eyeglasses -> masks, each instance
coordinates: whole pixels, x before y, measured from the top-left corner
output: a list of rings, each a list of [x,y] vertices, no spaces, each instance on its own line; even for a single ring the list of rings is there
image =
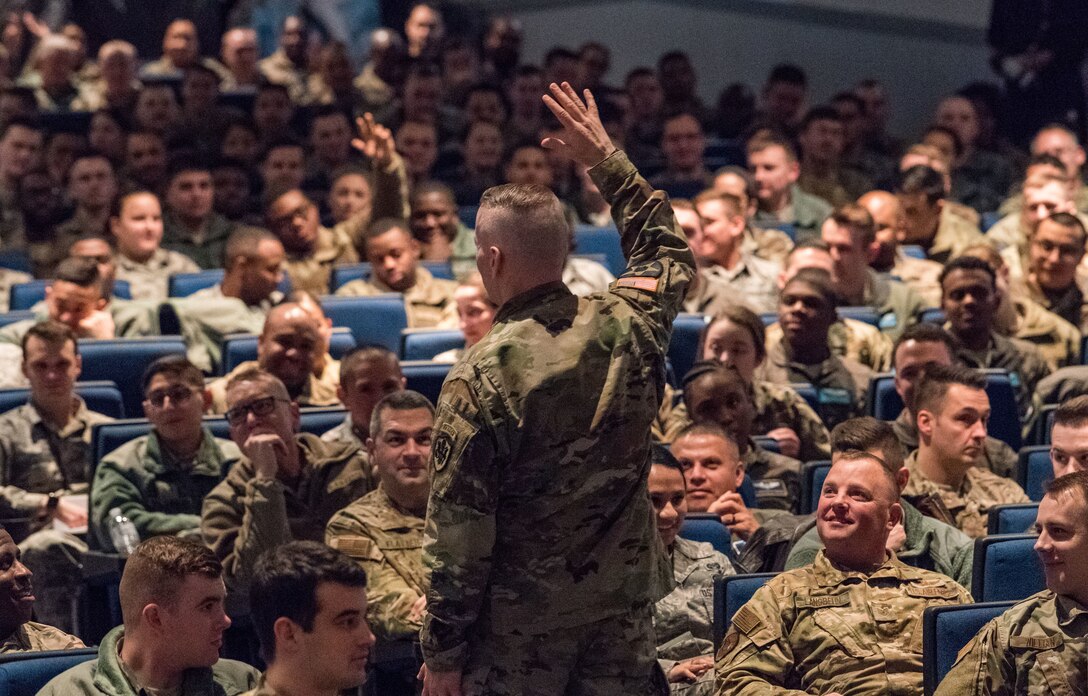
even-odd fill
[[[193,396],[194,392],[193,388],[180,385],[153,391],[147,395],[147,401],[157,408],[162,408],[167,398],[170,399],[171,404],[179,405],[185,402]]]
[[[250,412],[257,417],[267,416],[273,412],[276,402],[290,403],[290,401],[272,396],[268,396],[257,399],[246,404],[239,405],[232,408],[226,412],[225,416],[228,422],[232,425],[237,425],[243,423]]]

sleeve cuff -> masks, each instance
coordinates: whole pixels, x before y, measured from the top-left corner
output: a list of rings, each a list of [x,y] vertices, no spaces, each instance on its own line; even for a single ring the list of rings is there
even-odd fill
[[[590,177],[598,187],[605,199],[611,202],[621,189],[628,178],[633,174],[637,174],[637,169],[622,150],[617,149],[603,160],[588,170]]]

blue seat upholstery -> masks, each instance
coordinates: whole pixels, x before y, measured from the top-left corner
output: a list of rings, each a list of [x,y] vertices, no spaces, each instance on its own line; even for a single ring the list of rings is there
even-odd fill
[[[121,393],[115,382],[104,380],[99,381],[81,382],[75,383],[75,391],[85,402],[89,410],[115,418],[125,418],[125,411]],[[11,388],[0,390],[0,414],[27,403],[30,395],[30,388]]]
[[[866,306],[841,306],[837,308],[837,313],[840,319],[851,319],[861,322],[866,323],[878,328],[880,327],[880,315],[874,308]]]
[[[348,412],[345,408],[302,408],[300,412],[300,431],[319,436],[330,430],[343,422]]]
[[[334,325],[348,328],[353,334],[358,345],[381,345],[395,352],[400,351],[401,331],[407,328],[407,317],[403,297],[395,292],[381,295],[357,297],[323,296],[320,301],[326,316],[331,319]]]
[[[708,138],[704,152],[704,162],[710,172],[722,167],[732,165],[744,167],[747,160],[743,142],[737,139],[730,139]]]
[[[945,315],[943,309],[937,308],[928,308],[921,311],[918,317],[920,322],[942,325],[945,323]]]
[[[802,468],[801,488],[800,513],[805,514],[814,512],[817,508],[824,481],[831,467],[831,460],[820,460],[805,463]]]
[[[785,222],[778,222],[760,221],[755,223],[755,227],[762,229],[773,229],[781,231],[789,237],[792,241],[796,241],[796,227],[793,223]]]
[[[925,250],[921,245],[905,244],[900,244],[899,248],[907,258],[913,258],[921,260],[927,260],[927,255]]]
[[[1015,602],[988,602],[982,603],[930,607],[924,610],[922,631],[923,643],[923,694],[931,696],[953,665],[959,652],[988,622],[997,617],[1013,606]]]
[[[715,577],[714,582],[714,598],[713,641],[715,646],[720,646],[730,623],[736,613],[746,602],[750,600],[756,591],[778,574],[776,573],[756,573]]]
[[[101,459],[124,444],[149,433],[151,429],[149,421],[143,418],[130,418],[92,426],[91,437],[92,473]]]
[[[439,363],[428,361],[403,361],[401,365],[403,373],[406,379],[406,388],[419,392],[436,404],[444,381],[453,365],[449,363]]]
[[[479,209],[479,205],[459,205],[458,215],[462,224],[469,228],[475,228],[477,214]]]
[[[13,653],[0,656],[0,694],[7,696],[34,696],[52,679],[63,672],[82,663],[97,659],[98,648],[81,648],[79,649],[36,652]]]
[[[140,381],[147,366],[156,359],[169,355],[186,355],[186,346],[181,336],[162,336],[158,337],[140,337],[120,339],[91,340],[85,339],[79,340],[79,350],[82,360],[82,377],[86,380],[111,380],[121,389],[125,414],[142,414],[143,395]]]
[[[733,556],[732,541],[731,535],[727,527],[723,524],[718,516],[710,513],[693,513],[687,513],[680,531],[679,535],[685,539],[692,541],[705,542],[710,544],[718,551],[731,557]]]
[[[224,269],[219,268],[215,269],[208,269],[193,273],[181,273],[170,276],[168,283],[168,296],[172,298],[186,297],[200,290],[211,287],[222,281],[224,276]],[[289,278],[285,272],[278,286],[279,291],[285,294],[291,292],[291,284]]]
[[[258,336],[254,334],[231,334],[224,337],[222,343],[222,364],[220,368],[222,374],[228,373],[244,362],[258,359]],[[349,351],[356,346],[354,335],[347,329],[337,327],[332,330],[330,341],[329,353],[333,359],[339,360]]]
[[[5,268],[26,273],[32,273],[32,266],[28,255],[24,250],[12,249],[0,251],[0,268]]]
[[[1031,528],[1034,524],[1038,513],[1038,503],[1018,503],[999,505],[991,509],[988,516],[988,535],[1030,533]]]
[[[607,260],[606,267],[618,278],[626,269],[626,260],[622,251],[619,234],[614,227],[599,227],[577,226],[575,230],[575,249],[577,254],[603,254]]]
[[[673,325],[673,330],[668,351],[668,358],[671,363],[677,380],[682,380],[693,365],[699,358],[699,341],[708,321],[708,317],[701,314],[692,314],[682,313],[677,316]]]
[[[980,216],[980,228],[983,233],[987,232],[992,227],[1001,219],[1001,213],[994,211],[982,213]]]
[[[400,355],[403,360],[431,360],[437,355],[446,351],[465,347],[465,341],[463,333],[459,330],[433,329],[405,329],[402,333],[402,343]]]
[[[345,284],[352,281],[369,279],[372,272],[372,266],[368,261],[349,264],[342,264],[333,267],[330,279],[330,291],[334,293]],[[442,261],[421,261],[420,264],[425,268],[436,278],[451,280],[455,279],[450,263]]]
[[[1037,538],[1034,534],[1010,534],[983,537],[975,540],[971,594],[979,602],[1006,601],[1018,601],[1045,589],[1045,580],[1038,557],[1033,548]]]
[[[778,316],[776,312],[766,312],[759,314],[764,327],[768,327],[774,324],[778,321]]]
[[[9,304],[9,309],[13,311],[22,310],[28,310],[45,299],[46,289],[53,281],[42,279],[37,279],[28,282],[12,285],[10,289]],[[129,283],[123,280],[115,280],[114,284],[113,293],[116,297],[123,299],[131,299],[131,291]]]
[[[781,454],[781,450],[779,442],[773,438],[766,436],[753,436],[752,439],[756,444],[766,450],[777,454]]]
[[[28,320],[35,320],[38,316],[35,312],[28,310],[20,310],[18,311],[11,311],[4,313],[0,313],[0,328],[15,323]]]
[[[1020,450],[1016,475],[1017,483],[1024,489],[1030,500],[1038,502],[1042,500],[1045,484],[1053,478],[1053,467],[1050,457],[1050,445],[1025,447]]]
[[[898,417],[904,406],[901,398],[895,390],[893,372],[874,374],[869,383],[866,400],[866,410],[868,414],[880,420],[890,421]]]
[[[799,395],[803,398],[810,407],[815,411],[819,404],[819,392],[813,385],[806,383],[791,383],[789,386]]]
[[[1047,445],[1051,444],[1051,432],[1054,420],[1054,414],[1059,404],[1043,404],[1036,413],[1031,435],[1030,436],[1030,445]]]

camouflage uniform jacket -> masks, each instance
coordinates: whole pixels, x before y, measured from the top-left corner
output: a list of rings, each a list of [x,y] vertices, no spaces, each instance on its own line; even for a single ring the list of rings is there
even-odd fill
[[[456,364],[445,382],[436,413],[431,461],[432,488],[424,540],[424,564],[432,574],[421,641],[428,666],[439,671],[461,668],[468,657],[470,632],[482,625],[498,636],[530,626],[541,635],[627,613],[666,594],[672,582],[646,490],[649,467],[650,425],[664,392],[666,352],[674,320],[695,267],[693,256],[663,193],[653,191],[619,150],[589,171],[612,208],[629,268],[606,293],[579,299],[559,282],[542,285],[507,301],[498,311],[493,329]]]
[[[786,351],[785,341],[768,348],[768,356],[756,376],[764,381],[780,383],[807,383],[816,388],[819,402],[816,410],[824,424],[829,428],[858,414],[865,398],[872,370],[848,358],[839,358],[833,354],[822,362],[810,365],[792,361]]]
[[[1032,396],[1038,382],[1049,374],[1049,370],[1043,357],[1035,347],[1029,343],[992,333],[989,344],[984,352],[974,352],[961,347],[957,356],[966,366],[978,369],[993,368],[1005,369],[1009,374],[1010,381],[1015,392],[1022,424],[1029,422],[1033,412]]]
[[[715,550],[710,544],[677,537],[673,544],[671,558],[673,578],[675,586],[671,593],[656,602],[653,611],[653,623],[658,644],[657,655],[666,675],[676,662],[713,653],[712,632],[714,610],[713,583],[715,577],[736,574],[733,566],[725,555]]]
[[[293,290],[305,290],[318,297],[329,294],[330,290],[329,283],[333,266],[338,264],[357,263],[359,259],[353,241],[342,227],[330,228],[319,226],[315,246],[309,253],[301,255],[293,252],[288,252],[285,264],[285,270],[291,281]]]
[[[50,681],[38,692],[38,696],[146,696],[150,693],[147,689],[134,687],[129,672],[119,657],[120,643],[123,639],[124,627],[118,626],[107,633],[100,644],[97,659],[85,662],[62,673]],[[185,669],[178,693],[187,696],[236,696],[253,687],[257,682],[260,672],[253,667],[231,659],[219,659],[212,667]]]
[[[422,555],[424,518],[399,507],[380,486],[339,512],[330,521],[325,532],[326,543],[356,560],[367,572],[367,620],[380,640],[416,639],[422,624],[409,618],[410,611],[425,589]]]
[[[74,649],[85,647],[84,643],[78,638],[51,626],[30,621],[20,625],[13,633],[0,643],[0,655],[24,652],[33,652]]]
[[[159,535],[199,534],[201,507],[204,499],[243,455],[232,441],[214,438],[205,428],[200,448],[190,466],[186,467],[164,450],[156,431],[127,443],[105,456],[96,468],[90,505],[90,523],[101,548],[107,551],[114,551],[108,529],[109,511],[116,507],[134,524],[141,539]]]
[[[879,316],[879,329],[893,341],[899,337],[907,327],[917,322],[919,313],[927,307],[921,296],[904,283],[881,276],[871,269],[867,269],[867,279],[864,290],[862,304],[876,310]]]
[[[435,278],[426,268],[420,266],[416,268],[414,285],[403,293],[409,328],[455,328],[458,322],[456,304],[452,298],[457,286],[455,281]],[[339,296],[370,296],[397,292],[375,277],[369,280],[359,279],[351,281],[340,287],[335,294]]]
[[[24,272],[6,268],[0,268],[0,313],[6,313],[10,308],[10,299],[11,287],[15,285],[30,282],[34,280],[33,276]]]
[[[937,689],[935,696],[1083,696],[1088,693],[1088,609],[1071,598],[1045,590],[1018,603],[1000,616],[986,624],[965,648],[961,650],[955,664]]]
[[[801,463],[796,459],[768,451],[749,440],[748,448],[742,457],[745,475],[751,478],[755,490],[759,508],[781,510],[797,513],[800,499],[800,481]]]
[[[895,552],[897,559],[911,566],[940,573],[951,578],[964,587],[970,587],[973,567],[973,540],[957,528],[923,514],[906,500],[900,499],[899,503],[904,511],[903,522],[905,540],[901,548]],[[785,569],[790,570],[802,567],[814,561],[817,553],[823,546],[816,527],[812,526],[793,546],[786,561]]]
[[[259,555],[269,549],[293,540],[323,541],[325,526],[334,514],[375,487],[369,466],[365,466],[357,450],[344,446],[331,445],[308,433],[300,433],[295,438],[302,464],[302,471],[298,481],[291,487],[277,479],[269,481],[257,479],[253,462],[243,456],[222,481],[205,498],[201,513],[201,529],[204,540],[224,565],[224,579],[228,592],[228,609],[232,615],[242,615],[248,611],[249,573]]]
[[[1018,462],[1018,454],[1005,442],[994,437],[987,436],[984,442],[982,460],[979,465],[1004,478],[1013,478]],[[893,429],[905,452],[909,454],[917,449],[919,445],[919,438],[916,424],[909,411],[905,408],[892,424]]]
[[[1013,481],[976,466],[968,469],[958,491],[947,485],[939,484],[926,477],[917,464],[918,454],[917,450],[907,457],[905,464],[910,474],[908,484],[902,492],[904,496],[916,496],[930,494],[937,494],[954,517],[960,530],[974,538],[986,537],[989,511],[998,505],[1012,503],[1027,503],[1031,502],[1022,489]]]
[[[293,399],[300,407],[321,407],[336,406],[340,404],[337,393],[339,378],[339,362],[329,359],[321,375],[309,374],[307,383],[299,394]],[[214,414],[223,414],[227,411],[226,386],[235,375],[260,366],[258,361],[247,361],[240,364],[228,374],[207,384],[207,389],[211,396],[210,412]]]
[[[306,87],[309,73],[305,65],[298,65],[288,57],[282,48],[278,48],[275,52],[258,62],[258,67],[261,73],[270,83],[282,85],[288,88],[291,99],[294,103],[305,103],[307,94]]]
[[[767,260],[783,264],[794,244],[793,240],[784,232],[778,229],[753,227],[749,225],[745,229],[741,247],[743,252],[750,253]]]
[[[212,213],[204,224],[202,239],[198,240],[192,238],[189,231],[171,211],[167,210],[163,214],[164,232],[161,247],[182,253],[197,263],[201,268],[208,269],[222,268],[223,264],[223,256],[228,238],[236,225],[217,213]]]
[[[700,269],[687,294],[684,299],[683,309],[685,313],[715,316],[724,309],[736,303],[735,292],[728,282],[704,269]]]
[[[941,287],[939,281],[939,277],[944,265],[931,260],[914,258],[906,255],[902,250],[898,248],[894,265],[890,271],[890,275],[897,277],[923,299],[923,307],[939,307],[941,300]]]
[[[1052,371],[1065,366],[1080,364],[1081,331],[1075,326],[1058,315],[1046,309],[1036,301],[1022,297],[1012,298],[1014,320],[1009,333],[1014,337],[1034,346]]]
[[[944,575],[908,566],[891,554],[881,567],[869,574],[843,569],[831,562],[821,549],[811,565],[778,574],[759,590],[734,616],[718,654],[715,667],[718,696],[743,696],[774,693],[817,693],[922,695],[922,614],[926,607],[970,603],[972,598],[965,589]]]
[[[207,373],[216,373],[221,363],[223,337],[233,333],[261,334],[266,317],[273,306],[283,300],[283,294],[276,291],[256,305],[248,305],[239,298],[223,295],[221,283],[196,292],[188,297],[172,299],[168,302],[177,314],[186,343],[188,359]]]
[[[573,294],[583,297],[596,293],[607,292],[609,285],[616,280],[612,273],[601,264],[591,259],[579,258],[571,256],[567,260],[563,270],[563,282]]]
[[[943,264],[960,255],[967,248],[972,245],[989,243],[978,227],[962,217],[955,214],[948,206],[944,206],[940,215],[937,231],[927,250],[927,257],[931,260]]]
[[[891,369],[892,343],[889,337],[873,326],[865,322],[847,318],[834,322],[828,333],[828,345],[832,353],[839,358],[847,358],[868,368],[874,372],[883,372]],[[768,352],[783,340],[781,326],[776,322],[767,328],[765,341]]]
[[[62,430],[56,431],[42,419],[35,405],[31,402],[0,415],[0,510],[4,511],[3,516],[23,516],[35,512],[48,494],[88,493],[91,458],[91,431],[93,425],[113,421],[110,417],[88,410],[81,398],[73,396],[77,405],[73,416]]]
[[[116,279],[129,282],[132,299],[141,300],[165,301],[168,296],[168,282],[171,275],[182,273],[195,273],[201,270],[197,264],[187,256],[178,252],[160,248],[155,251],[147,261],[137,262],[119,253],[115,254],[116,266]]]
[[[349,444],[360,449],[365,453],[365,441],[368,436],[365,432],[360,436],[355,427],[351,415],[348,413],[342,423],[327,431],[320,436],[323,441],[329,443],[338,443]]]
[[[707,275],[725,283],[734,303],[743,305],[757,313],[767,313],[776,311],[778,298],[777,278],[781,271],[781,265],[775,262],[766,260],[753,255],[742,253],[737,265],[730,270],[718,265],[709,266],[705,271]]]

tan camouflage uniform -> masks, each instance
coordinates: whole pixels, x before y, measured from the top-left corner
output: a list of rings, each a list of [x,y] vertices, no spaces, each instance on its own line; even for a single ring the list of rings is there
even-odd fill
[[[858,414],[865,400],[869,381],[874,373],[871,369],[847,357],[841,358],[834,354],[820,363],[808,365],[792,361],[786,351],[786,342],[780,342],[772,347],[768,345],[767,358],[756,374],[760,380],[777,383],[808,383],[817,389],[819,401],[816,411],[829,430],[835,425]]]
[[[13,633],[0,643],[0,655],[24,652],[33,652],[74,649],[85,647],[84,643],[78,638],[51,626],[30,621],[20,625]]]
[[[765,229],[748,225],[745,230],[742,240],[742,251],[753,254],[764,259],[782,264],[794,246],[794,242],[786,233],[774,228]]]
[[[973,224],[968,220],[954,212],[949,206],[945,205],[942,210],[938,224],[938,229],[927,251],[927,257],[931,260],[943,264],[961,255],[966,248],[978,244],[986,244],[991,243],[982,233],[977,224]]]
[[[4,313],[8,312],[10,307],[9,303],[12,286],[33,281],[34,277],[29,274],[24,272],[6,268],[0,268],[0,313]]]
[[[299,255],[289,252],[285,264],[285,270],[290,279],[293,290],[304,290],[318,297],[329,294],[332,269],[333,265],[356,263],[360,260],[353,241],[343,229],[320,226],[314,248],[307,255]]]
[[[889,274],[897,277],[917,293],[922,298],[924,307],[939,307],[941,303],[941,287],[939,281],[939,277],[943,269],[943,265],[928,259],[919,259],[908,256],[899,248],[896,257],[896,261]]]
[[[714,316],[728,307],[737,304],[735,292],[727,282],[704,269],[700,269],[687,294],[684,299],[683,306],[683,312],[693,314],[702,314],[708,316]]]
[[[873,326],[865,322],[847,318],[836,321],[831,327],[828,334],[828,344],[832,354],[840,358],[847,358],[876,372],[883,372],[889,370],[891,366],[893,344],[889,337]],[[766,328],[766,346],[768,353],[782,341],[782,330],[777,322]]]
[[[201,272],[200,266],[186,255],[178,252],[160,248],[145,262],[137,262],[119,253],[115,255],[116,269],[116,279],[129,282],[132,300],[146,300],[165,301],[168,296],[169,277],[175,274]]]
[[[992,333],[989,344],[984,352],[974,352],[961,347],[956,356],[967,366],[978,369],[995,368],[1004,369],[1009,373],[1010,381],[1016,395],[1021,423],[1029,422],[1033,412],[1032,396],[1039,381],[1048,375],[1050,371],[1038,350],[1032,345],[1026,342]]]
[[[180,321],[182,333],[186,343],[188,359],[207,373],[217,371],[222,361],[222,341],[225,336],[236,333],[261,334],[268,314],[274,305],[283,300],[283,294],[276,290],[266,299],[255,305],[248,305],[239,298],[224,296],[220,283],[184,298],[170,299],[170,305],[175,311]]]
[[[778,294],[777,278],[782,269],[781,264],[743,253],[735,268],[726,269],[716,264],[705,269],[706,274],[725,282],[730,290],[730,295],[735,303],[745,306],[757,313],[773,312],[777,310]]]
[[[453,294],[457,287],[456,281],[434,278],[426,268],[418,266],[415,273],[415,283],[404,293],[405,305],[409,328],[456,328],[458,323],[456,305],[453,299]],[[336,291],[336,296],[369,296],[397,292],[376,278],[370,280],[358,279],[345,284]]]

